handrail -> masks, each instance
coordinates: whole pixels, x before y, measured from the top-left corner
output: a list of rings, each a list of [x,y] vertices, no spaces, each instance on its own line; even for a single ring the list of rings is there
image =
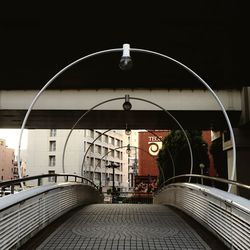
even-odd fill
[[[203,179],[207,179],[224,183],[229,184],[235,185],[235,186],[243,188],[248,189],[250,190],[250,185],[245,184],[235,181],[222,178],[209,176],[196,174],[183,174],[181,175],[175,176],[170,178],[161,185],[159,189],[167,185],[167,183],[168,183],[173,180],[178,179],[185,177],[194,177]]]
[[[85,177],[73,174],[59,173],[53,173],[51,174],[45,174],[32,176],[24,177],[19,179],[11,180],[0,182],[0,188],[10,186],[11,188],[11,192],[13,195],[14,191],[14,187],[15,185],[20,184],[26,181],[35,180],[37,179],[38,181],[38,186],[42,185],[41,184],[41,179],[51,177],[55,177],[54,181],[57,182],[57,177],[66,177],[66,180],[67,182],[69,177],[74,177],[76,183],[78,178],[82,181],[80,182],[83,183],[83,181],[87,181],[89,184],[97,189],[98,189],[98,186],[91,180]]]
[[[223,190],[223,191],[213,187],[185,182],[179,182],[177,181],[162,188],[159,192],[154,194],[153,203],[172,206],[181,210],[187,215],[192,217],[211,232],[230,249],[234,249],[249,250],[250,220],[250,200],[235,194],[231,194]],[[203,176],[194,174],[193,177],[202,177],[208,179],[239,186],[239,187],[246,188],[249,192],[250,186],[248,185],[233,181],[215,177]],[[177,178],[190,178],[190,175],[179,175]],[[176,179],[176,178],[171,178],[171,180]]]

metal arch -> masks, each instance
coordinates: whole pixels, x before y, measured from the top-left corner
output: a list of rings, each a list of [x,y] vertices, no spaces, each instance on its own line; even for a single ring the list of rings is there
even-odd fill
[[[236,147],[234,134],[232,126],[230,120],[224,107],[222,103],[219,98],[209,85],[197,74],[192,70],[184,64],[175,59],[172,58],[164,54],[149,50],[143,49],[134,48],[130,48],[130,51],[146,53],[146,54],[150,54],[162,57],[175,63],[183,68],[189,72],[203,84],[212,94],[215,99],[219,105],[222,111],[227,123],[230,133],[232,143],[233,153],[233,164],[231,176],[231,180],[234,180],[236,169]],[[232,185],[229,185],[228,192],[232,191],[231,190]]]
[[[81,168],[81,174],[83,177],[83,168],[86,158],[87,154],[91,147],[94,143],[96,141],[103,135],[104,135],[108,132],[112,130],[110,129],[107,130],[102,133],[97,137],[93,140],[93,141],[89,146],[87,150],[85,152],[82,163]]]
[[[19,178],[22,178],[20,161],[21,159],[20,154],[21,148],[21,144],[23,132],[27,122],[29,116],[31,111],[41,94],[50,86],[53,81],[57,78],[64,72],[73,66],[82,61],[91,57],[112,52],[117,52],[122,51],[122,48],[113,48],[115,49],[111,49],[99,51],[82,57],[72,62],[62,69],[51,78],[43,87],[37,94],[32,101],[26,113],[21,127],[18,145],[18,153],[17,157],[18,165],[18,172]]]
[[[86,158],[87,154],[90,149],[90,148],[94,143],[99,138],[103,135],[112,130],[110,129],[107,130],[102,133],[97,137],[94,140],[88,147],[88,148],[85,153],[83,159],[81,169],[81,174],[83,177],[83,168]],[[172,164],[173,168],[173,176],[175,176],[175,166],[172,155],[168,148],[167,149],[167,150],[171,159]],[[150,133],[155,136],[160,140],[162,141],[162,139],[156,134],[150,130],[146,130]],[[164,178],[165,180],[165,177]]]
[[[175,117],[168,111],[159,105],[155,103],[142,98],[132,97],[129,98],[132,99],[146,102],[151,104],[157,107],[163,111],[167,114],[175,121],[182,131],[187,141],[189,149],[190,155],[190,174],[192,174],[193,168],[193,157],[191,145],[188,137],[185,131],[181,125]],[[112,98],[97,104],[90,109],[85,112],[75,123],[72,127],[66,139],[63,150],[62,159],[62,167],[64,173],[65,171],[64,163],[65,159],[65,153],[68,141],[71,134],[74,129],[82,118],[97,107],[103,104],[113,101],[118,100],[125,99],[125,97],[118,97],[116,98]],[[191,182],[191,177],[190,180]]]
[[[182,126],[174,116],[168,111],[159,105],[151,101],[146,100],[146,99],[134,97],[130,97],[130,99],[132,99],[146,102],[151,104],[159,108],[169,115],[178,125],[181,129],[187,141],[190,155],[190,174],[192,174],[193,170],[193,157],[192,148],[188,137],[183,127]],[[189,180],[190,183],[191,179],[191,177]]]
[[[97,104],[85,112],[84,113],[75,123],[72,127],[66,139],[63,150],[62,159],[62,169],[64,173],[65,171],[64,163],[65,157],[65,153],[68,141],[70,136],[74,129],[82,118],[87,115],[90,111],[94,110],[96,107],[101,106],[101,105],[112,101],[124,99],[124,97],[116,97],[118,98],[114,98],[106,100]]]
[[[93,182],[94,174],[98,165],[100,163],[101,165],[101,163],[104,158],[105,157],[111,152],[113,151],[111,150],[118,150],[116,149],[126,148],[129,144],[127,146],[123,146],[112,149],[102,156],[103,157],[99,159],[101,160],[97,163],[93,172],[93,176],[92,180]],[[141,150],[146,153],[150,155],[151,158],[152,156],[153,158],[155,157],[151,155],[145,150],[139,147],[133,146],[130,145],[130,148],[135,148]],[[164,172],[163,174],[161,167],[160,170],[163,176],[164,180],[165,183],[165,179]]]
[[[233,164],[231,176],[231,179],[234,179],[236,170],[236,150],[235,139],[232,127],[229,118],[223,105],[219,98],[209,85],[197,74],[195,72],[185,65],[177,60],[174,59],[161,53],[156,52],[154,51],[143,49],[134,48],[130,48],[130,51],[140,52],[159,56],[171,61],[177,64],[188,71],[189,72],[196,78],[210,91],[221,108],[227,122],[229,129],[232,143],[233,153]],[[22,124],[20,134],[18,146],[18,154],[17,158],[18,162],[18,173],[20,179],[22,174],[21,175],[20,154],[21,144],[23,131],[25,127],[27,120],[32,109],[38,99],[45,89],[60,75],[69,68],[81,61],[83,61],[83,60],[97,55],[102,54],[113,52],[121,51],[124,49],[120,48],[115,48],[117,49],[113,49],[103,50],[98,52],[92,53],[88,55],[76,60],[65,67],[61,70],[48,81],[33,99],[27,111]],[[229,193],[231,190],[231,186],[230,184],[228,191]]]

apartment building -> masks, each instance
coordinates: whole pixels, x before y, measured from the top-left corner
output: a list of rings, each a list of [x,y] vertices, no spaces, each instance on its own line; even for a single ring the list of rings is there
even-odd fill
[[[8,148],[4,139],[0,139],[0,177],[0,181],[9,180],[15,179],[14,178],[16,169],[14,165],[15,164],[15,160],[14,149]]]
[[[112,169],[105,167],[111,164],[114,164],[118,166],[115,170],[115,177],[114,175],[115,186],[120,188],[122,190],[126,191],[128,187],[128,158],[126,155],[126,149],[124,146],[127,142],[127,138],[123,130],[106,131],[102,130],[73,130],[68,140],[63,160],[63,154],[65,146],[65,143],[70,132],[70,130],[58,130],[54,129],[48,130],[42,129],[44,130],[28,130],[28,139],[26,157],[27,171],[27,175],[35,175],[49,173],[68,173],[80,175],[82,174],[86,177],[94,181],[98,186],[102,186],[104,190],[112,186],[113,182],[113,174]]]

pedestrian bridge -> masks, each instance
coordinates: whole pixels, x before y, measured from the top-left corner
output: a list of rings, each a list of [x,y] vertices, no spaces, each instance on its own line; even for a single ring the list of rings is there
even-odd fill
[[[196,183],[198,178],[207,178],[206,183],[214,183],[218,181],[246,189],[250,191],[250,186],[219,178],[196,175],[181,175],[168,180],[154,195],[153,204],[103,204],[103,194],[93,182],[81,176],[65,174],[39,175],[18,180],[1,182],[0,187],[5,190],[8,186],[13,194],[0,197],[0,226],[1,234],[0,249],[90,249],[228,249],[249,249],[250,243],[250,200],[218,189],[212,186]],[[15,193],[13,192],[18,186],[23,190]],[[46,184],[46,178],[51,182]]]

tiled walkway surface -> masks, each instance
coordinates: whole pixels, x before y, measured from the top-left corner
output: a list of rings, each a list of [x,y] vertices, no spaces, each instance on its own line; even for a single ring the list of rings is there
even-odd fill
[[[184,220],[168,207],[160,205],[144,204],[95,204],[84,207],[63,224],[42,243],[38,249],[155,249],[211,249],[200,237]]]

